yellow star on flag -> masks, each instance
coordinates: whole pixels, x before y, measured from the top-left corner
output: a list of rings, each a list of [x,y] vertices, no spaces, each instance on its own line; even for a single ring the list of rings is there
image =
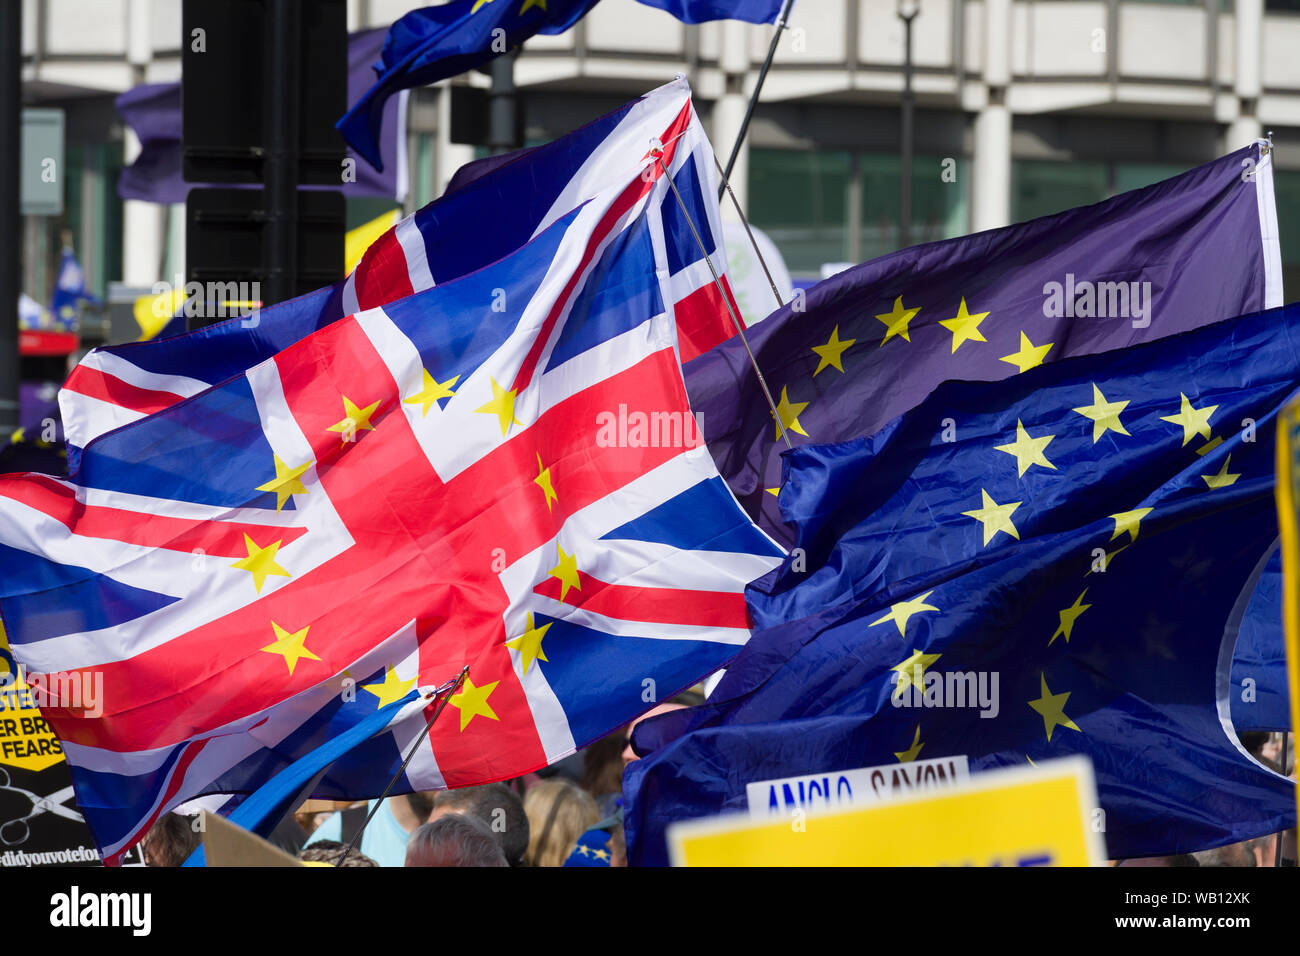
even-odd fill
[[[514,407],[517,394],[515,390],[507,390],[498,384],[494,378],[489,378],[493,394],[492,400],[477,409],[475,413],[495,414],[498,418],[502,436],[506,435],[511,424],[522,424],[514,415]]]
[[[282,540],[278,540],[265,547],[259,547],[246,532],[243,536],[248,555],[232,564],[234,568],[249,571],[252,575],[256,590],[259,594],[267,576],[272,575],[290,577],[290,573],[278,564],[275,559]]]
[[[908,325],[911,319],[920,312],[919,308],[904,309],[901,295],[895,301],[891,312],[874,316],[886,326],[886,333],[880,343],[880,347],[896,335],[909,342],[910,341]]]
[[[981,522],[983,529],[983,543],[986,547],[998,532],[1004,532],[1019,540],[1018,531],[1009,516],[1023,503],[1021,501],[998,505],[985,489],[980,489],[983,499],[981,508],[962,513]]]
[[[1213,490],[1230,486],[1242,475],[1239,473],[1229,473],[1228,469],[1230,465],[1231,455],[1228,455],[1223,465],[1217,474],[1211,476],[1203,475],[1201,476],[1208,486],[1208,489]]]
[[[1024,331],[1020,331],[1020,347],[1018,352],[1000,358],[1000,361],[1015,365],[1021,373],[1042,364],[1049,350],[1053,347],[1053,343],[1047,343],[1041,346],[1034,346]]]
[[[539,628],[535,628],[533,613],[527,612],[527,628],[524,634],[505,642],[506,646],[519,651],[526,675],[534,660],[549,661],[542,649],[542,640],[551,625],[551,621]]]
[[[913,741],[910,748],[901,752],[895,752],[896,758],[903,763],[911,762],[916,759],[924,745],[921,741],[919,723],[915,730]]]
[[[378,683],[362,685],[363,689],[376,696],[379,700],[378,708],[382,708],[401,699],[407,695],[417,682],[416,678],[404,681],[398,677],[394,665],[388,664],[383,683]]]
[[[546,0],[524,0],[523,4],[520,10],[520,15],[527,12],[531,8],[535,6],[539,7],[541,10],[546,11]]]
[[[1181,407],[1178,415],[1162,416],[1160,420],[1181,426],[1183,430],[1183,446],[1189,443],[1195,434],[1208,440],[1211,436],[1210,417],[1218,409],[1217,405],[1206,406],[1200,409],[1194,408],[1186,395],[1180,392]]]
[[[320,661],[319,657],[305,647],[306,636],[309,630],[309,625],[296,632],[290,633],[273,621],[272,626],[277,639],[273,644],[261,648],[262,651],[282,655],[286,662],[290,676],[294,672],[297,662],[302,658]]]
[[[1056,436],[1048,435],[1035,438],[1030,435],[1018,418],[1017,423],[1016,440],[1012,443],[996,446],[995,449],[1016,457],[1018,469],[1018,476],[1023,476],[1030,466],[1037,465],[1055,470],[1056,466],[1045,457],[1045,448]]]
[[[471,10],[471,14],[476,13],[481,7],[487,3],[493,2],[493,0],[477,0]]]
[[[1093,420],[1093,439],[1094,445],[1107,430],[1113,430],[1124,435],[1129,435],[1122,423],[1119,416],[1130,401],[1108,402],[1097,385],[1092,384],[1094,400],[1092,405],[1078,407],[1071,410]]]
[[[457,382],[460,376],[455,376],[444,383],[438,382],[426,369],[422,371],[422,390],[403,400],[404,404],[418,404],[422,406],[422,417],[426,416],[429,409],[441,399],[449,398],[454,395],[453,387]]]
[[[276,478],[256,487],[256,490],[276,493],[277,499],[276,510],[278,514],[292,494],[308,494],[307,490],[300,479],[303,473],[309,469],[314,462],[310,459],[304,464],[291,468],[275,455],[273,455]]]
[[[537,455],[539,470],[539,475],[533,480],[543,492],[548,511],[552,510],[552,503],[559,499],[553,487],[549,467],[544,467],[539,452]]]
[[[766,488],[765,491],[775,497],[779,497],[780,486],[776,487]]]
[[[979,328],[979,324],[991,313],[987,312],[972,314],[968,312],[964,298],[962,296],[957,316],[953,318],[940,321],[940,325],[953,332],[952,354],[956,352],[959,347],[967,341],[987,342]]]
[[[905,630],[907,622],[912,615],[925,611],[939,611],[939,608],[923,603],[932,591],[928,591],[914,598],[891,605],[889,613],[870,623],[869,626],[874,626],[891,621],[895,623],[900,635],[905,637]]]
[[[581,590],[581,584],[576,562],[576,555],[567,554],[557,543],[559,559],[558,565],[548,571],[548,575],[560,580],[562,589],[560,601],[564,601],[570,588]]]
[[[1041,695],[1038,699],[1029,701],[1028,705],[1043,717],[1047,740],[1050,742],[1054,729],[1057,725],[1066,727],[1082,733],[1080,729],[1064,712],[1064,708],[1071,693],[1051,694],[1045,679],[1045,672],[1040,675],[1041,681]]]
[[[1131,544],[1125,544],[1113,551],[1106,552],[1102,560],[1100,570],[1103,572],[1107,571],[1113,558],[1123,551],[1129,548]],[[1093,573],[1094,569],[1091,565],[1089,569],[1085,574],[1085,578]]]
[[[1198,456],[1203,456],[1216,448],[1222,444],[1223,440],[1222,436],[1216,436],[1210,441],[1195,451]]]
[[[463,731],[475,716],[483,716],[493,720],[499,720],[488,702],[488,698],[498,685],[499,680],[477,688],[467,674],[460,690],[450,698],[449,703],[460,711],[460,730]]]
[[[1085,611],[1092,605],[1081,603],[1086,595],[1087,589],[1083,590],[1072,606],[1058,612],[1060,621],[1057,629],[1049,640],[1049,647],[1058,636],[1063,636],[1068,644],[1075,621]]]
[[[781,424],[776,426],[776,438],[781,438],[782,426],[803,436],[809,437],[799,422],[798,417],[810,402],[790,402],[787,393],[787,387],[783,386],[777,408]]]
[[[1143,508],[1111,515],[1109,517],[1115,520],[1116,526],[1110,540],[1113,540],[1127,531],[1130,535],[1130,543],[1135,542],[1138,538],[1140,521],[1148,515],[1154,509],[1150,508]]]
[[[342,396],[345,417],[333,425],[329,426],[328,430],[341,433],[344,443],[355,439],[360,432],[366,430],[375,430],[370,421],[370,417],[381,403],[377,401],[363,408],[359,407],[346,396]]]
[[[901,697],[906,688],[915,686],[920,692],[924,690],[924,683],[925,670],[940,658],[942,654],[925,654],[915,649],[910,656],[890,670],[900,673],[892,697]]]
[[[843,352],[856,343],[856,338],[842,341],[838,337],[838,324],[833,329],[828,342],[824,345],[812,347],[812,351],[819,356],[819,363],[813,374],[813,378],[827,367],[833,367],[843,374],[842,359]]]

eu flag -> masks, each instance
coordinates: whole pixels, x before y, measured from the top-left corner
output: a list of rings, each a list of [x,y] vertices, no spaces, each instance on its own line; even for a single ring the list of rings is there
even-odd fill
[[[1173,178],[1088,206],[987,232],[911,247],[857,266],[816,285],[746,333],[792,443],[837,442],[869,435],[919,402],[938,384],[948,379],[998,380],[1043,363],[1135,344],[1283,303],[1270,148],[1261,142]],[[731,489],[765,529],[787,545],[792,540],[773,497],[780,483],[780,436],[742,341],[735,337],[685,365],[688,391],[713,456]]]
[[[430,84],[477,67],[538,33],[562,34],[596,4],[597,0],[454,0],[450,3],[413,10],[392,24],[376,69],[378,81],[354,103],[337,125],[350,146],[380,171],[383,167],[379,144],[384,105],[389,97],[400,90]]]
[[[1295,824],[1294,783],[1253,761],[1239,745],[1228,713],[1228,676],[1238,625],[1276,535],[1272,438],[1278,409],[1300,384],[1300,304],[1233,319],[1138,346],[1036,367],[998,383],[949,382],[872,437],[833,445],[807,445],[786,454],[781,509],[798,534],[785,565],[749,587],[746,597],[758,631],[703,708],[654,718],[638,726],[635,745],[647,758],[631,766],[626,779],[630,862],[663,862],[663,827],[672,820],[744,808],[745,782],[965,754],[972,772],[1075,753],[1092,758],[1102,806],[1096,820],[1113,858],[1200,850],[1280,830]]]

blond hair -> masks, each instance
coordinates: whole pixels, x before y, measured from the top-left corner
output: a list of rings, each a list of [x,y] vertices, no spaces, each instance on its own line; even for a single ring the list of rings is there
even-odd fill
[[[527,791],[524,800],[524,810],[528,819],[530,836],[526,859],[529,866],[550,867],[561,866],[575,847],[579,837],[600,819],[599,809],[590,795],[569,781],[557,778],[539,783]]]

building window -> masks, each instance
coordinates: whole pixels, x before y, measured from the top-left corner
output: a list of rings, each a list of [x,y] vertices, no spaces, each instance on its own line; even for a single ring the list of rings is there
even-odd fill
[[[1066,162],[1027,160],[1013,161],[1012,186],[1012,221],[1021,222],[1101,201],[1119,193],[1141,188],[1182,173],[1194,165],[1137,163]]]
[[[859,263],[896,250],[900,244],[898,187],[900,164],[898,155],[841,151],[804,151],[752,148],[749,159],[749,216],[753,223],[765,231],[780,250],[790,272],[797,278],[819,278],[823,265],[844,262]],[[963,235],[969,229],[967,178],[970,165],[962,158],[945,165],[945,157],[920,155],[914,158],[912,243],[917,243]]]
[[[1283,274],[1284,301],[1295,298],[1295,291],[1300,288],[1300,170],[1274,170],[1275,193],[1278,216]]]
[[[749,216],[753,223],[765,231],[776,245],[793,275],[817,276],[823,263],[844,261],[849,258],[849,192],[852,158],[849,152],[818,152],[752,148],[749,157]]]

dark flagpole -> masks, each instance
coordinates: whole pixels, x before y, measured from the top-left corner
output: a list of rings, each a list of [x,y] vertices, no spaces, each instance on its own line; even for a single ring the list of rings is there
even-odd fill
[[[747,110],[723,174],[718,195],[719,203],[723,197],[757,103],[762,88],[774,58],[781,34],[786,27],[789,14],[795,0],[784,0],[767,55],[748,105]]]
[[[430,732],[431,728],[454,693],[468,674],[469,666],[465,665],[459,675],[447,684],[435,689],[432,693],[435,698],[440,695],[445,695],[428,721],[424,729],[410,748],[397,772],[389,782],[383,793],[370,809],[362,824],[348,843],[339,859],[338,867],[342,867],[348,855],[360,842],[363,832],[398,780],[404,773],[416,750]]]

